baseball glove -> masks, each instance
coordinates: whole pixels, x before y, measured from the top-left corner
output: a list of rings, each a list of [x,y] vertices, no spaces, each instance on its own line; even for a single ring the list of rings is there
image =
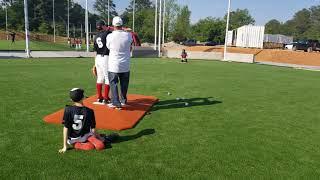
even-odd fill
[[[97,74],[97,70],[95,66],[92,67],[92,72],[93,76],[95,76],[96,78]]]

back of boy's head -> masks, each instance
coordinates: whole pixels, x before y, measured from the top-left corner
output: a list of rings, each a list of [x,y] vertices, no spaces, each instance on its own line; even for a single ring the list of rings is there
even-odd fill
[[[71,88],[69,95],[70,93],[70,97],[73,102],[80,102],[84,97],[84,90],[79,88],[73,88],[72,90]]]

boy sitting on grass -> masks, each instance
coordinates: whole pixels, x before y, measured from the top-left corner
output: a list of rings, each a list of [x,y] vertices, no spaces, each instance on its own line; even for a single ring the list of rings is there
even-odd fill
[[[67,150],[67,144],[72,145],[75,149],[80,150],[92,150],[94,149],[101,150],[105,148],[104,142],[97,138],[100,138],[95,129],[96,124],[95,119],[94,111],[89,108],[84,106],[83,102],[84,96],[84,90],[77,88],[75,88],[70,91],[70,97],[74,104],[74,105],[66,107],[64,113],[63,122],[64,126],[63,131],[63,148],[59,150],[59,153],[65,153]]]

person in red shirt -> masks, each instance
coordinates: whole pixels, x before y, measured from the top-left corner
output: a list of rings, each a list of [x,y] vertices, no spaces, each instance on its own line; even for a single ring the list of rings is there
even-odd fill
[[[181,55],[181,62],[183,62],[187,63],[187,56],[188,56],[185,50],[186,49],[183,49]]]

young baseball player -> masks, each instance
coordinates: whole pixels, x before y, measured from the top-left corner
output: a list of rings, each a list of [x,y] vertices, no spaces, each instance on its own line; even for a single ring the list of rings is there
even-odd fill
[[[187,56],[188,56],[185,50],[186,49],[183,49],[181,55],[181,62],[183,62],[187,63]]]
[[[75,89],[70,90],[70,97],[74,104],[65,108],[63,120],[64,127],[63,130],[63,148],[59,150],[60,154],[66,152],[68,144],[73,146],[75,149],[82,150],[92,150],[94,149],[101,150],[105,148],[103,141],[97,138],[100,138],[95,129],[96,124],[95,119],[94,111],[89,108],[84,106],[83,102],[84,96],[84,90],[77,88],[73,88]]]
[[[108,69],[109,50],[106,46],[107,40],[107,36],[112,32],[108,31],[104,31],[103,28],[105,25],[104,21],[98,21],[96,25],[97,30],[98,32],[94,39],[94,50],[96,51],[95,64],[93,68],[93,73],[96,75],[97,79],[96,85],[97,97],[97,102],[94,103],[96,104],[106,104],[110,102],[109,94],[110,86],[109,88]],[[103,85],[104,83],[104,95],[102,95],[102,91]]]

